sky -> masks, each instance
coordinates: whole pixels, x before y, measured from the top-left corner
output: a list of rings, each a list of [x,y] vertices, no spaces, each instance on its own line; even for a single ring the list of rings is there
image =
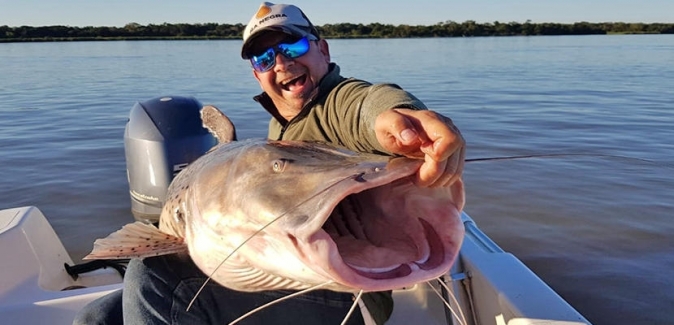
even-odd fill
[[[558,23],[591,22],[636,22],[651,23],[655,22],[674,23],[674,0],[461,0],[329,0],[297,0],[292,3],[300,7],[315,25],[342,23],[377,23],[399,25],[431,25],[448,21],[462,22],[472,20],[479,23],[492,22],[524,22],[528,20],[535,23],[550,22]],[[121,27],[129,23],[148,24],[177,23],[215,23],[226,24],[247,23],[263,1],[245,0],[91,0],[0,0],[0,26],[49,26],[54,25],[77,26],[112,26]]]

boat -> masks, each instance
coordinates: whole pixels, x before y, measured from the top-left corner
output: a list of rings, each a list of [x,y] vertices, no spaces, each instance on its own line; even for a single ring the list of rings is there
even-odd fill
[[[435,325],[462,324],[469,325],[486,324],[505,325],[546,324],[565,325],[590,324],[590,322],[512,254],[504,251],[481,230],[467,213],[463,212],[461,216],[466,233],[457,261],[449,272],[437,280],[393,291],[395,307],[388,324],[422,324]],[[77,312],[89,302],[122,288],[123,276],[123,265],[111,263],[98,268],[87,265],[76,265],[39,207],[25,206],[0,210],[0,276],[0,324],[71,324]],[[159,184],[159,188],[151,188],[133,177],[134,165],[143,165],[132,156],[133,148],[143,147],[144,152],[154,152],[161,161],[154,166],[157,171],[166,166],[164,173],[169,179],[186,166],[186,162],[171,161],[171,155],[157,152],[167,148],[167,136],[158,136],[159,142],[134,138],[133,120],[158,121],[152,114],[163,114],[163,126],[174,120],[186,125],[190,123],[184,112],[198,110],[201,106],[194,98],[160,97],[134,105],[125,133],[125,140],[132,212],[137,219],[157,218],[161,200],[161,186],[169,186],[154,179],[153,184]],[[193,133],[189,138],[200,145],[189,145],[196,150],[208,150],[213,143],[207,132],[199,130],[196,137]],[[177,109],[166,117],[167,105]],[[147,125],[143,125],[147,137]]]
[[[421,284],[394,291],[395,308],[388,324],[495,324],[499,325],[552,324],[565,325],[590,324],[586,319],[513,255],[504,251],[477,227],[473,219],[463,212],[462,219],[466,229],[466,235],[457,261],[451,271],[439,280],[447,284],[448,291],[438,283],[431,285]],[[0,257],[4,261],[0,267],[0,324],[71,324],[76,312],[92,300],[122,288],[122,277],[118,271],[111,267],[80,274],[76,277],[69,274],[65,266],[75,265],[57,235],[41,211],[34,206],[0,210]],[[442,294],[455,312],[449,311],[435,292]]]

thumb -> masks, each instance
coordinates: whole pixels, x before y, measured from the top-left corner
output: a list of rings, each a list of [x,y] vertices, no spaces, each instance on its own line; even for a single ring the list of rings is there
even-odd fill
[[[379,114],[375,123],[375,131],[377,139],[384,149],[392,153],[397,154],[414,157],[423,157],[423,153],[420,150],[422,140],[412,120],[408,117],[394,110],[388,110]]]

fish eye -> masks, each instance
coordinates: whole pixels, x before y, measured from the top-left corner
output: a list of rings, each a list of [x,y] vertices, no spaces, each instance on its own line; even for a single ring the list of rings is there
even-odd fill
[[[272,168],[274,172],[279,173],[283,172],[287,167],[290,163],[294,162],[294,160],[292,159],[281,158],[281,159],[274,160],[272,163]]]
[[[272,166],[273,171],[277,173],[281,173],[285,169],[286,161],[281,159],[273,161]]]

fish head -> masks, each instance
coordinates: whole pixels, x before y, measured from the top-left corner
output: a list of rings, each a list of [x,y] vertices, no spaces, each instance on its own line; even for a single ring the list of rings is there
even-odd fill
[[[330,282],[326,288],[338,291],[380,291],[410,286],[446,274],[456,258],[465,232],[459,216],[464,203],[463,182],[459,180],[449,187],[423,188],[416,186],[410,177],[416,173],[423,160],[356,153],[320,143],[259,140],[232,143],[209,154],[206,162],[201,161],[190,187],[190,197],[186,198],[190,213],[186,240],[195,263],[219,283],[236,290],[249,291],[280,289],[300,289]]]

